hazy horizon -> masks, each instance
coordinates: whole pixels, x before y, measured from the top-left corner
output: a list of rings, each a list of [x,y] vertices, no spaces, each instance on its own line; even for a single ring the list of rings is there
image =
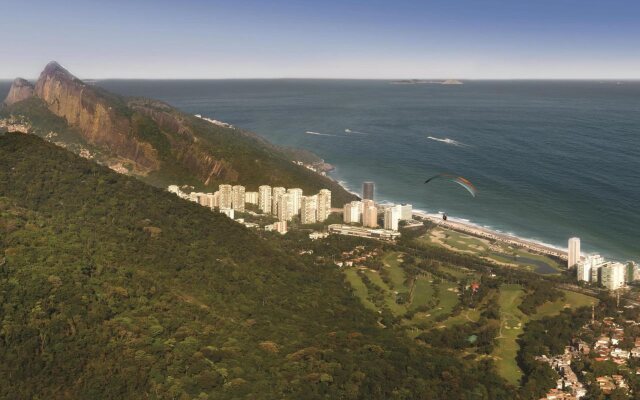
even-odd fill
[[[632,51],[640,34],[640,4],[632,1],[541,1],[535,2],[491,0],[480,2],[470,0],[434,1],[403,0],[393,3],[377,0],[366,2],[328,0],[320,4],[305,0],[293,2],[276,0],[267,4],[254,0],[232,2],[193,0],[177,3],[167,1],[105,2],[72,0],[63,7],[51,2],[7,0],[3,6],[3,14],[8,16],[0,27],[0,51],[8,62],[0,65],[0,77],[11,80],[16,77],[36,77],[47,62],[55,59],[78,76],[94,79],[486,79],[543,79],[640,80],[640,53]],[[26,23],[38,29],[24,29]]]

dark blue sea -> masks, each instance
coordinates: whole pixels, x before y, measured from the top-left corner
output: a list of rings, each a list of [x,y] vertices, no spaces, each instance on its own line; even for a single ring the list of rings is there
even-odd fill
[[[397,85],[385,81],[349,80],[205,80],[151,81],[112,80],[97,82],[104,88],[125,95],[145,96],[163,100],[187,112],[215,118],[255,132],[278,144],[309,148],[337,168],[332,176],[357,193],[363,180],[375,180],[377,200],[412,203],[415,208],[433,212],[442,211],[484,226],[562,247],[570,236],[581,236],[583,250],[623,260],[640,258],[640,82],[590,81],[468,81],[463,85]],[[455,183],[440,180],[424,185],[424,179],[441,172],[464,176],[479,189],[476,199]],[[0,96],[4,97],[8,85],[0,84]]]

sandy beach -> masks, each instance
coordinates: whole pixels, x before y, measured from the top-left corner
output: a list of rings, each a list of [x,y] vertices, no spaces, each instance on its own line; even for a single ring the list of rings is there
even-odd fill
[[[441,214],[431,214],[423,212],[414,212],[413,215],[430,221],[437,225],[460,232],[474,236],[487,239],[494,240],[511,245],[517,246],[541,254],[557,257],[563,260],[567,260],[567,251],[514,236],[501,233],[469,223],[449,218],[447,221],[443,220]]]

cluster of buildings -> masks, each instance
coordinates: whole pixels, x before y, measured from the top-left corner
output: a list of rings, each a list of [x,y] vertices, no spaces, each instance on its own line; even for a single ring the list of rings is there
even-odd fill
[[[212,193],[193,192],[186,194],[176,185],[169,186],[168,191],[174,193],[180,197],[197,203],[203,206],[218,210],[234,220],[236,212],[245,212],[246,204],[253,204],[264,214],[272,215],[279,220],[275,223],[264,228],[282,233],[287,233],[287,222],[298,216],[302,224],[309,224],[326,221],[331,212],[331,190],[323,189],[317,194],[305,196],[302,189],[296,188],[273,187],[266,185],[260,186],[257,192],[246,191],[245,186],[238,185],[221,184],[216,192]]]
[[[626,350],[622,347],[630,348],[622,344],[625,340],[625,327],[615,322],[613,318],[606,317],[599,321],[592,317],[592,321],[583,327],[584,331],[588,333],[587,337],[594,337],[594,342],[590,344],[578,338],[573,339],[570,345],[565,347],[564,354],[553,357],[543,355],[535,359],[548,363],[559,375],[556,387],[551,390],[544,399],[554,400],[558,399],[567,400],[580,399],[588,393],[584,384],[578,380],[578,376],[571,368],[571,361],[585,357],[589,357],[596,362],[612,361],[623,369],[628,368],[628,364],[631,359],[640,359],[640,337],[636,337],[633,346],[630,350]],[[595,376],[594,381],[606,396],[616,389],[623,389],[628,391],[629,387],[623,375],[617,374]],[[624,323],[629,327],[640,325],[637,321],[628,320]],[[640,375],[640,367],[635,373]]]
[[[399,222],[403,220],[408,221],[412,220],[412,205],[408,204],[396,205],[383,205],[374,203],[374,182],[363,182],[362,201],[353,201],[344,205],[343,210],[343,220],[345,224],[359,224],[366,228],[379,228],[379,214],[382,216],[384,230],[398,231],[399,226]]]
[[[598,254],[582,256],[580,248],[580,238],[574,237],[569,239],[568,254],[568,268],[576,268],[576,276],[578,281],[587,282],[600,285],[612,291],[618,290],[624,288],[626,283],[640,278],[640,270],[635,263],[624,264],[619,262],[612,261],[608,261]]]
[[[30,123],[25,122],[20,119],[12,116],[4,119],[0,119],[0,132],[12,132],[29,133],[31,129]]]
[[[176,185],[169,186],[168,191],[180,197],[218,211],[235,220],[235,212],[247,212],[246,206],[252,203],[262,214],[274,216],[278,221],[263,228],[269,231],[274,231],[285,234],[288,230],[288,222],[296,218],[304,225],[326,221],[331,213],[331,191],[325,188],[312,195],[304,195],[303,190],[299,188],[272,187],[268,185],[261,185],[256,192],[248,191],[241,185],[221,184],[215,193],[192,192],[188,193],[184,192]],[[373,238],[384,240],[395,240],[401,235],[398,231],[400,221],[412,221],[412,206],[408,204],[397,205],[379,204],[374,202],[374,182],[364,182],[363,187],[363,200],[350,202],[344,205],[343,210],[344,224],[333,224],[328,226],[328,233]]]
[[[334,264],[340,267],[362,266],[361,264],[375,258],[379,257],[381,252],[378,248],[369,250],[364,247],[366,246],[358,245],[353,250],[349,251],[345,251],[341,253],[341,261],[334,261]]]
[[[587,393],[586,388],[579,380],[576,374],[571,368],[571,364],[575,351],[582,351],[571,346],[566,346],[564,354],[550,358],[546,356],[537,357],[536,360],[548,363],[558,374],[559,378],[556,383],[556,387],[551,389],[544,399],[555,400],[573,400],[583,398]]]
[[[625,350],[621,347],[622,343],[625,339],[625,332],[623,327],[618,324],[611,318],[604,318],[602,322],[602,330],[600,334],[593,345],[593,350],[596,361],[605,361],[610,360],[619,365],[626,365],[630,358],[640,358],[640,337],[636,337],[634,341],[634,347],[629,350]],[[628,321],[629,324],[639,325],[634,321]]]

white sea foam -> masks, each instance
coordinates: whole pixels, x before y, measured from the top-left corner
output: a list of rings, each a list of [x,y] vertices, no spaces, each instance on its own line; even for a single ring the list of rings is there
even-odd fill
[[[449,138],[441,138],[430,136],[428,136],[428,139],[436,141],[455,146],[464,147],[469,147],[469,145],[463,143]]]

